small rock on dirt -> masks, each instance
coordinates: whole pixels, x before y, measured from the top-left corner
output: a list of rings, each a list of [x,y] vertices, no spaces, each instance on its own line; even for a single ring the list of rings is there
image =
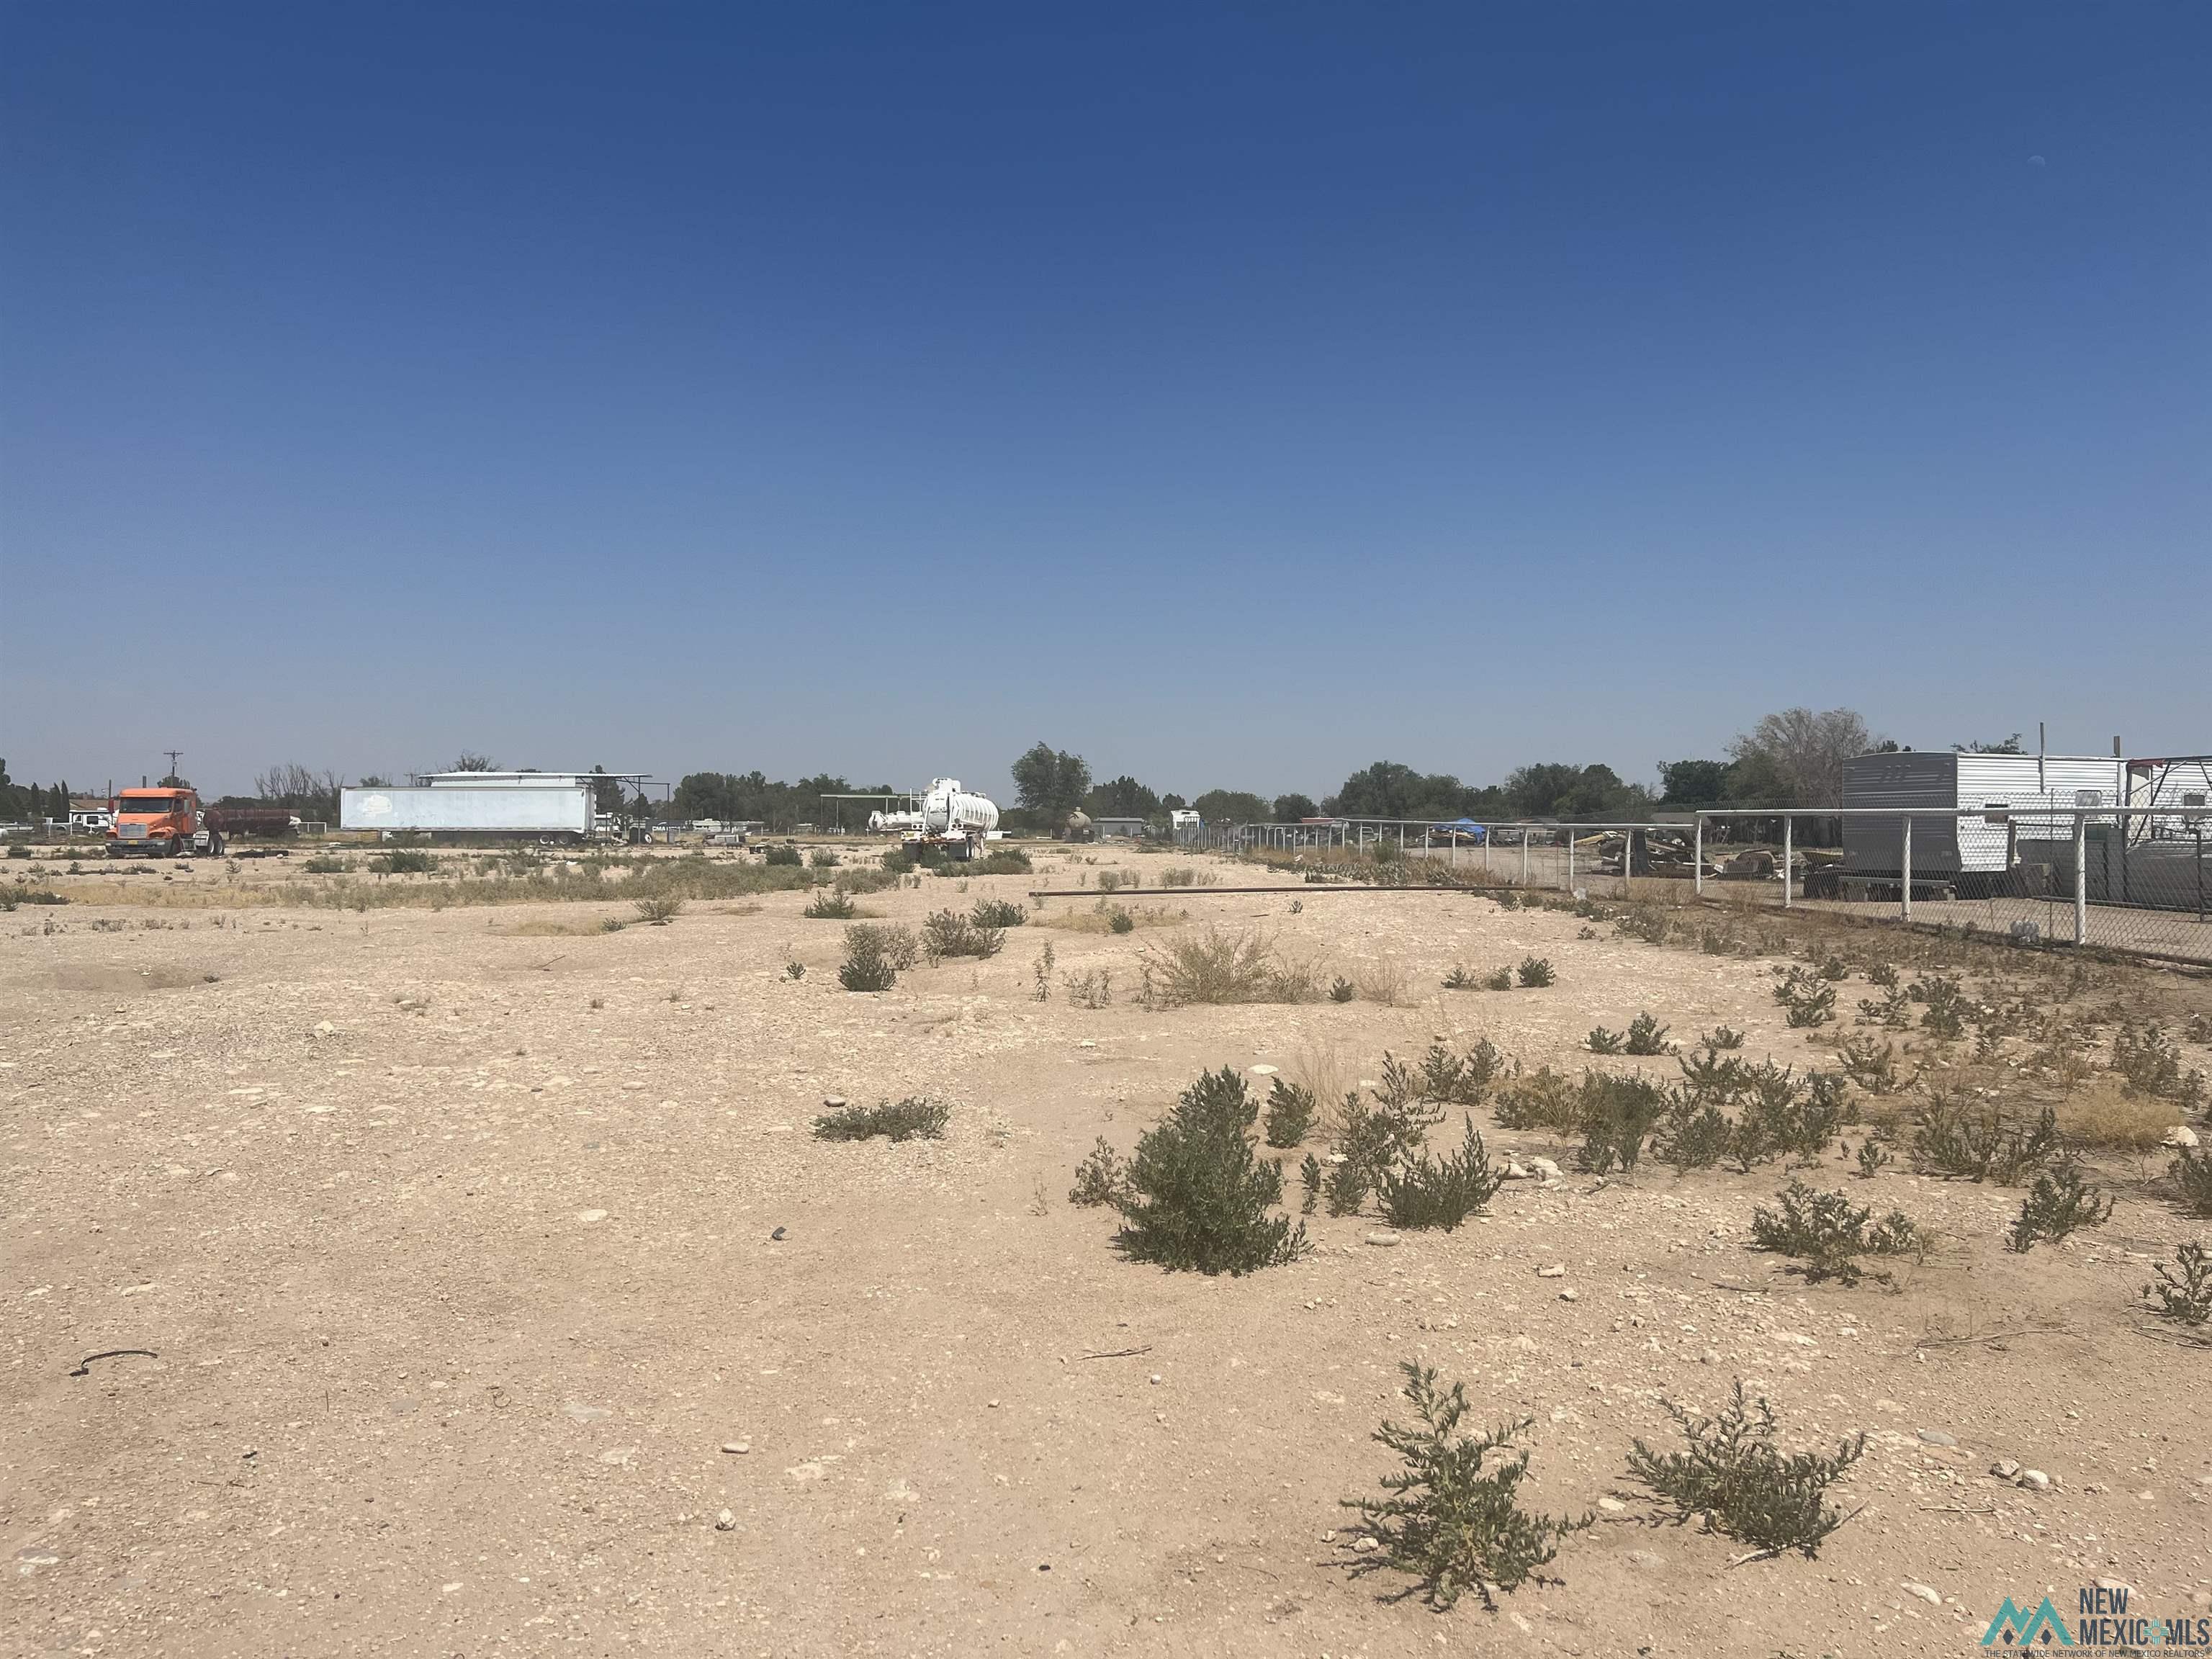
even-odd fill
[[[2044,1471],[2030,1468],[2022,1468],[2016,1475],[2016,1484],[2023,1487],[2040,1492],[2050,1491],[2053,1484],[2052,1477]]]
[[[1565,1277],[1566,1269],[1564,1266],[1556,1264],[1539,1267],[1536,1271],[1537,1277],[1553,1279]]]
[[[714,1522],[715,1529],[720,1531],[734,1530],[737,1523],[733,1513],[728,1508],[724,1508],[718,1514]]]
[[[1378,1231],[1367,1233],[1364,1240],[1368,1245],[1382,1248],[1396,1247],[1401,1242],[1401,1237],[1395,1232]]]
[[[1942,1599],[1940,1592],[1925,1584],[1911,1581],[1905,1581],[1900,1587],[1906,1592],[1932,1605],[1941,1606]]]
[[[1955,1447],[1958,1443],[1954,1436],[1944,1431],[1923,1428],[1917,1431],[1917,1438],[1923,1443],[1943,1447]]]

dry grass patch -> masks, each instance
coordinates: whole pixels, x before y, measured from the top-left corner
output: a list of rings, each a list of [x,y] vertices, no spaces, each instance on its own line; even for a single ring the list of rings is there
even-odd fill
[[[2093,1148],[2140,1152],[2157,1148],[2168,1131],[2181,1121],[2181,1115],[2171,1103],[2130,1093],[2118,1078],[2105,1073],[2054,1105],[2059,1131],[2069,1143]]]
[[[1284,951],[1276,937],[1255,928],[1233,931],[1210,926],[1205,932],[1146,945],[1139,957],[1139,1000],[1148,1006],[1169,1007],[1237,1004],[1307,1002],[1319,998],[1322,976],[1316,962]]]
[[[1101,934],[1181,925],[1189,921],[1189,911],[1156,904],[1115,903],[1103,898],[1088,908],[1063,910],[1039,909],[1032,914],[1027,926],[1066,931]],[[1116,929],[1113,920],[1117,914],[1127,916],[1132,927]]]

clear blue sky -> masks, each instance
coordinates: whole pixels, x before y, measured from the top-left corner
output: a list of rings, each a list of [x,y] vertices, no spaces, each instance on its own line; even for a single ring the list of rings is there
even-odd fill
[[[0,12],[0,746],[16,777],[136,778],[173,744],[203,786],[237,788],[270,762],[392,772],[484,749],[507,763],[1005,781],[1006,763],[1039,736],[1163,789],[1327,790],[1377,757],[1488,781],[1522,760],[1603,761],[1643,781],[1658,759],[1712,754],[1769,708],[1850,704],[1899,739],[1929,746],[2051,724],[2053,749],[2212,749],[2205,623],[2212,616],[2212,9],[2201,5],[841,6],[11,4]]]

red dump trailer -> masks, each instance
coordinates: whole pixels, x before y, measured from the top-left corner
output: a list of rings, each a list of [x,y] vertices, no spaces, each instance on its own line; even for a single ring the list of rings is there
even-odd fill
[[[224,836],[246,836],[265,837],[286,836],[297,832],[301,820],[287,808],[280,806],[233,806],[216,805],[205,809],[204,815],[207,827]]]

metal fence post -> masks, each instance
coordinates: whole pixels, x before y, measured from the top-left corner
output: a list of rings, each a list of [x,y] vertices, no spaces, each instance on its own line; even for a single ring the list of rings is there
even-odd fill
[[[1792,898],[1791,871],[1794,846],[1794,817],[1785,811],[1784,817],[1784,834],[1782,872],[1784,889],[1784,908],[1791,908]]]
[[[1522,860],[1521,884],[1526,888],[1529,881],[1528,830],[1524,826],[1521,831],[1521,844]]]
[[[1705,815],[1701,811],[1696,816],[1694,821],[1693,873],[1693,895],[1701,898],[1703,888],[1703,848]]]
[[[2087,899],[2087,815],[2077,810],[2075,843],[2074,943],[2077,947],[2086,944]]]
[[[1911,908],[1912,862],[1912,817],[1908,811],[1902,817],[1901,920],[1907,924],[1911,922]]]
[[[1574,868],[1575,841],[1573,830],[1571,825],[1566,831],[1566,864],[1565,890],[1571,894],[1574,890]]]

